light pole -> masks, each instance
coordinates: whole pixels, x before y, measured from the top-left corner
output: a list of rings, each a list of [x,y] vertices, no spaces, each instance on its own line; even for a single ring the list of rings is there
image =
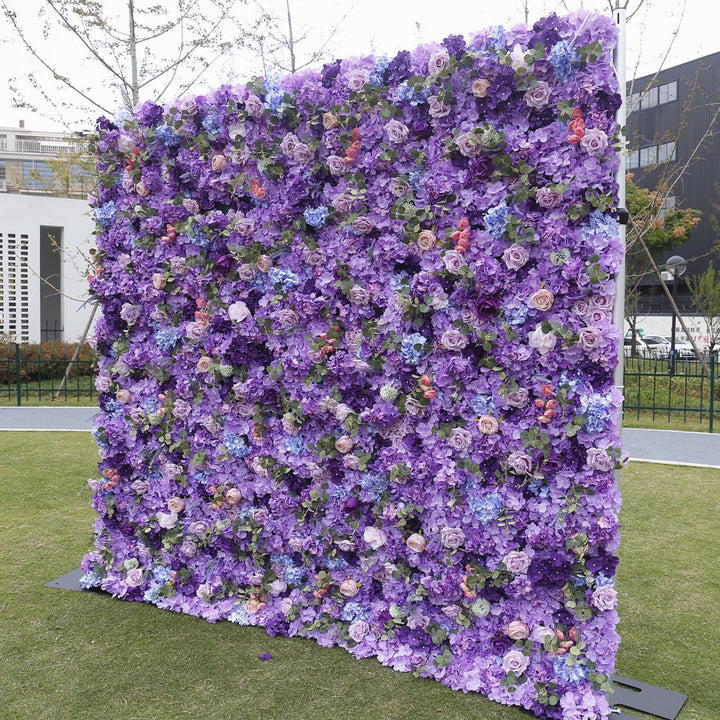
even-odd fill
[[[687,266],[686,260],[677,254],[668,259],[666,263],[667,272],[672,277],[672,297],[676,307],[677,306],[676,297],[676,293],[677,279],[685,273]],[[671,328],[671,344],[669,364],[669,376],[674,375],[675,369],[675,356],[676,314],[674,308],[673,309]]]

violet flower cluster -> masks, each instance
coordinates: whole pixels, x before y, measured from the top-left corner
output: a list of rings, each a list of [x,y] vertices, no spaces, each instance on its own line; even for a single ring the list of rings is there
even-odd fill
[[[271,83],[261,79],[161,106],[146,102],[122,125],[101,118],[95,142],[101,177],[94,203],[98,249],[90,285],[103,313],[97,325],[100,407],[94,432],[101,452],[100,476],[93,480],[96,548],[84,558],[84,585],[157,607],[342,646],[352,653],[552,718],[592,720],[609,714],[605,692],[617,650],[615,573],[619,498],[612,470],[619,464],[619,395],[611,382],[620,338],[611,317],[622,250],[615,219],[618,87],[611,61],[616,29],[608,18],[577,13],[507,30],[496,28],[395,55],[339,61]]]

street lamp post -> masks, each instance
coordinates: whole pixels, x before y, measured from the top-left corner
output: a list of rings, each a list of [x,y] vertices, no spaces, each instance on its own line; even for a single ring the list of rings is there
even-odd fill
[[[677,279],[685,273],[687,266],[685,259],[680,256],[676,255],[668,259],[666,263],[667,272],[672,278],[672,297],[676,307],[676,293]],[[669,363],[669,375],[673,376],[675,372],[675,366],[676,354],[675,347],[676,325],[676,315],[674,307],[673,310],[671,328],[671,345]]]

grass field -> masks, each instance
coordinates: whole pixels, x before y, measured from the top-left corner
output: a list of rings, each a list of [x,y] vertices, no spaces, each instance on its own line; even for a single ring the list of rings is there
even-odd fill
[[[90,544],[93,513],[85,480],[95,473],[96,453],[89,433],[0,433],[0,543],[3,571],[0,577],[0,719],[15,720],[169,720],[181,717],[208,720],[423,720],[427,718],[501,720],[523,720],[529,716],[515,709],[496,705],[477,695],[454,692],[435,682],[392,671],[371,660],[357,661],[340,648],[324,649],[305,639],[270,638],[261,629],[204,621],[97,594],[47,589],[42,584],[76,567]],[[718,546],[720,471],[637,464],[623,472],[623,539],[619,579],[622,643],[617,668],[621,674],[683,692],[690,698],[678,720],[718,720],[720,703],[716,682],[720,665],[720,568]],[[260,662],[258,654],[272,652],[272,661]]]

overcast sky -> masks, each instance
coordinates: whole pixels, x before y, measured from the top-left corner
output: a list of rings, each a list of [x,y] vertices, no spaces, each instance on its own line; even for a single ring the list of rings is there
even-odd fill
[[[500,24],[508,27],[524,20],[524,3],[520,0],[481,0],[469,1],[434,0],[294,0],[295,24],[309,28],[311,37],[308,43],[325,41],[328,27],[345,16],[331,44],[333,55],[342,57],[374,53],[391,55],[402,49],[409,49],[422,42],[438,41],[450,34],[470,34],[485,27]],[[671,52],[664,65],[668,67],[720,50],[720,40],[716,24],[708,14],[708,3],[703,0],[646,0],[628,24],[628,77],[644,75],[655,71],[669,47]],[[0,23],[0,66],[6,79],[31,66],[27,55],[19,43],[13,40],[11,28],[4,21]],[[58,123],[12,107],[7,82],[0,82],[0,126],[16,126],[21,118],[28,129],[60,129]],[[560,14],[583,7],[609,13],[608,0],[564,0],[528,0],[531,21],[554,10]],[[238,59],[220,67],[210,82],[217,85],[234,73],[237,80],[246,79],[260,69],[249,59]],[[46,43],[41,50],[59,62],[69,59],[70,65],[62,70],[69,74],[81,66],[85,74],[91,72],[91,66],[82,65],[82,55],[73,55],[70,45]],[[24,22],[37,26],[37,10],[43,0],[6,0]],[[633,12],[640,0],[629,0],[628,12]],[[283,0],[264,0],[265,6],[283,4]],[[86,128],[92,127],[94,117],[81,124]],[[677,35],[673,44],[673,34],[677,29]],[[113,0],[104,0],[112,6]]]

